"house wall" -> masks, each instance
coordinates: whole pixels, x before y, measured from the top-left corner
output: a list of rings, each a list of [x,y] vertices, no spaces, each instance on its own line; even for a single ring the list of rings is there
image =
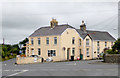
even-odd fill
[[[44,58],[45,61],[48,57],[48,50],[56,50],[56,56],[53,56],[53,58],[55,61],[59,61],[60,59],[60,48],[59,50],[60,46],[60,36],[58,35],[56,36],[48,36],[34,37],[29,37],[29,43],[31,44],[31,38],[35,39],[34,40],[34,45],[31,45],[30,44],[29,49],[30,53],[29,51],[29,56],[32,55],[32,50],[31,50],[33,47],[34,51],[34,55],[38,55],[38,48],[42,49],[41,50],[41,55],[40,56]],[[57,37],[57,43],[55,46],[54,41],[54,37]],[[49,37],[49,44],[46,44],[46,38]],[[41,40],[41,44],[39,46],[38,42],[38,38],[42,39]]]
[[[92,42],[91,38],[87,35],[84,40],[83,55],[83,59],[85,60],[88,59],[92,59],[93,56],[92,51],[93,53],[92,49],[93,45],[92,47]],[[86,39],[89,39],[89,46],[86,45]],[[86,49],[89,48],[89,55],[87,55],[87,53]]]
[[[38,55],[38,48],[42,49],[41,50],[41,54],[40,56],[44,58],[45,61],[48,57],[48,50],[56,50],[56,56],[54,56],[52,57],[54,61],[58,61],[67,60],[67,51],[69,48],[69,61],[71,58],[72,55],[73,57],[72,52],[72,48],[75,48],[75,52],[74,59],[77,59],[77,57],[80,57],[80,48],[81,50],[81,54],[83,54],[83,60],[97,58],[98,56],[97,52],[97,48],[101,48],[100,49],[100,53],[104,51],[103,50],[105,47],[105,42],[107,42],[107,47],[110,47],[111,49],[112,41],[99,41],[100,46],[98,47],[97,45],[97,41],[91,39],[90,36],[87,35],[84,40],[80,37],[78,33],[75,29],[71,28],[67,28],[61,35],[51,36],[47,36],[33,37],[29,37],[29,44],[31,44],[31,38],[35,39],[34,40],[34,45],[27,45],[30,46],[26,48],[26,56],[31,56],[32,54],[32,50],[31,50],[33,47],[34,51],[34,55]],[[57,45],[54,44],[54,37],[57,37]],[[46,44],[46,38],[49,37],[49,45]],[[38,38],[42,39],[41,40],[41,44],[39,46],[38,43]],[[72,38],[75,37],[75,44],[72,44]],[[86,39],[89,39],[89,46],[86,45]],[[87,55],[87,53],[86,49],[89,48],[89,55]],[[81,46],[80,43],[79,38],[80,39],[81,39]]]
[[[64,32],[61,36],[61,59],[63,60],[67,60],[67,51],[69,48],[69,58],[70,60],[72,55],[73,57],[72,52],[72,48],[75,48],[75,52],[74,59],[78,59],[76,58],[81,56],[80,55],[79,49],[81,48],[82,49],[82,47],[80,45],[79,39],[81,39],[82,42],[82,40],[79,35],[75,29],[68,28],[68,30],[67,28],[65,32],[64,30]],[[72,40],[73,36],[75,39],[75,44],[72,44]],[[65,51],[64,49],[65,47]]]
[[[94,58],[97,58],[98,57],[97,48],[101,49],[99,50],[101,51],[98,53],[102,53],[104,49],[105,48],[107,48],[109,47],[111,50],[112,46],[112,42],[114,41],[103,41],[99,41],[99,45],[101,46],[97,46],[97,41],[94,41]],[[107,46],[105,47],[105,43],[106,42],[107,42]]]

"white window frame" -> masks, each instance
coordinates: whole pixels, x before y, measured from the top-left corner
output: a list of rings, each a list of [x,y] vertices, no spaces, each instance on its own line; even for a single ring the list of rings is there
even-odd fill
[[[79,39],[79,44],[81,47],[81,39]]]
[[[57,42],[57,37],[54,37],[54,43],[56,46]]]
[[[86,46],[89,46],[89,39],[86,39]]]
[[[38,48],[38,55],[41,55],[41,48]]]
[[[105,47],[107,47],[107,42],[105,42]]]
[[[46,44],[49,45],[49,37],[47,37],[46,40]]]
[[[34,49],[33,48],[31,49],[32,55],[34,55]]]
[[[74,57],[75,53],[75,48],[72,48],[72,54]]]
[[[82,54],[81,48],[80,50],[79,48],[79,53]]]
[[[86,55],[89,56],[89,48],[86,48]]]
[[[72,44],[75,44],[75,37],[72,37]]]
[[[31,38],[31,44],[34,45],[34,40],[35,39]]]
[[[101,54],[100,53],[100,48],[97,48],[97,55]]]
[[[97,46],[99,47],[100,46],[100,42],[98,40],[97,42]]]
[[[41,43],[41,38],[38,38],[38,45],[42,44]]]
[[[50,57],[56,56],[56,50],[48,50],[48,57]],[[50,53],[50,56],[49,55]]]

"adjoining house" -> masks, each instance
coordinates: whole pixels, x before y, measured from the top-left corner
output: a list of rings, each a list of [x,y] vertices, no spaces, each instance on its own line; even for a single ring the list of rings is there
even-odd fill
[[[57,19],[52,19],[52,21],[50,21],[50,26],[44,27],[42,27],[38,29],[33,33],[29,36],[29,43],[27,45],[28,47],[26,49],[26,56],[37,55],[38,55],[44,58],[45,61],[48,57],[52,57],[53,61],[57,61],[70,60],[72,58],[77,59],[79,57],[84,60],[88,59],[92,59],[97,58],[100,53],[102,53],[104,48],[111,48],[115,40],[108,32],[98,31],[86,30],[86,26],[84,22],[85,21],[82,21],[82,25],[80,25],[80,29],[77,29],[67,24],[62,25],[58,25],[58,21],[55,20]]]

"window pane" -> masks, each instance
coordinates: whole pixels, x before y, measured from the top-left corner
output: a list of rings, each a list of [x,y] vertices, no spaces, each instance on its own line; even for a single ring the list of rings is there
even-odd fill
[[[81,39],[79,39],[80,47],[81,45]]]
[[[57,44],[57,37],[54,37],[54,44]]]
[[[48,55],[49,57],[56,56],[56,50],[48,50]]]
[[[40,46],[40,38],[38,38],[38,43]]]
[[[89,39],[86,39],[86,45],[89,46]]]
[[[38,50],[38,55],[41,55],[41,51],[39,47]]]
[[[46,44],[49,44],[49,38],[46,38]]]
[[[75,37],[73,37],[72,40],[72,44],[75,44]]]
[[[87,55],[89,55],[89,48],[86,49]]]
[[[97,46],[99,46],[99,41],[97,41]]]
[[[97,50],[97,54],[99,54],[99,49],[100,51],[99,47]]]
[[[75,55],[75,48],[72,48],[72,55]]]
[[[107,46],[107,42],[105,42],[105,48]]]
[[[31,43],[33,46],[34,42],[32,41],[34,41],[32,37],[31,39]]]

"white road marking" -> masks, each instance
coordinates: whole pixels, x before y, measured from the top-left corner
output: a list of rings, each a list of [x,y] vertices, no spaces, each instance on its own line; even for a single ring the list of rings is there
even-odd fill
[[[56,65],[57,66],[68,65],[78,65],[75,63],[70,63],[66,64]]]
[[[6,71],[11,71],[9,70],[3,70]]]
[[[23,73],[29,71],[27,70],[23,70],[23,71],[16,73],[9,75],[7,76],[15,76],[15,75]]]

